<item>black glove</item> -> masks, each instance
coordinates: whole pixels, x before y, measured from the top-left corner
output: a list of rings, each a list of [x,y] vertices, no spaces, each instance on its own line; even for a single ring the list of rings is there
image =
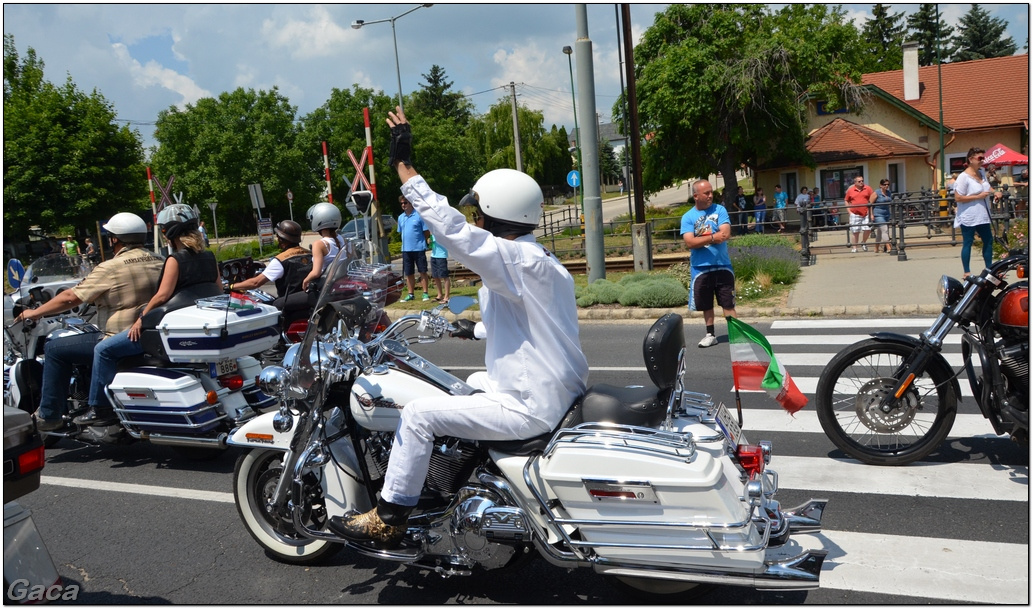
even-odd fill
[[[411,126],[407,123],[402,123],[391,128],[391,135],[389,165],[392,169],[396,168],[399,162],[405,163],[407,166],[411,166],[412,138]]]
[[[474,334],[475,322],[467,319],[461,319],[454,322],[457,329],[451,332],[450,335],[456,338],[478,340]]]

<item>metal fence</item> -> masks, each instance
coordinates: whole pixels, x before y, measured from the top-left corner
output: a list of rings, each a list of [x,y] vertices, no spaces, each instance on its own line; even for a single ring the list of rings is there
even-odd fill
[[[892,254],[905,261],[907,248],[937,245],[960,245],[962,239],[960,230],[954,228],[954,196],[942,197],[932,191],[924,190],[894,194],[890,205],[889,242]],[[801,245],[801,263],[805,266],[811,264],[818,253],[834,253],[852,246],[849,223],[849,213],[843,201],[835,201],[833,206],[839,213],[829,214],[830,205],[828,201],[799,213],[792,205],[785,210],[785,234],[799,234]],[[557,255],[564,258],[584,256],[583,226],[577,206],[567,205],[546,211],[536,234]],[[648,219],[654,254],[683,248],[680,232],[680,216]],[[992,206],[991,217],[996,235],[1004,234],[1016,218],[1028,218],[1028,198],[1016,197],[1005,191],[1004,196]],[[630,255],[631,220],[604,222],[604,256]],[[778,233],[778,223],[772,220],[772,210],[769,206],[764,223],[755,224],[753,212],[730,213],[733,236],[749,232]],[[869,244],[875,243],[870,236]]]

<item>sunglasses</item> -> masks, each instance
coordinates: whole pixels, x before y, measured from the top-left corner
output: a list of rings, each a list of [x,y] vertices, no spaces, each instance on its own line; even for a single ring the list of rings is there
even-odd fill
[[[975,160],[980,162],[984,160],[985,157],[981,156],[977,156],[979,157],[975,157]]]

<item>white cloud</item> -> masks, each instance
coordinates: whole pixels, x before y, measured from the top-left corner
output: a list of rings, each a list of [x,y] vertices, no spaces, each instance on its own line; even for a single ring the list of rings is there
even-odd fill
[[[262,37],[268,39],[271,46],[289,49],[292,58],[303,59],[332,56],[341,52],[341,48],[346,45],[349,37],[354,37],[350,29],[337,25],[325,7],[315,6],[310,8],[307,19],[302,20],[290,18],[285,23],[279,23],[270,17],[262,21]]]
[[[178,94],[180,98],[176,105],[182,108],[204,97],[211,97],[211,93],[198,85],[190,78],[170,69],[164,67],[152,60],[143,65],[129,54],[127,47],[121,43],[115,43],[111,45],[116,57],[128,71],[135,85],[144,88],[157,86]]]

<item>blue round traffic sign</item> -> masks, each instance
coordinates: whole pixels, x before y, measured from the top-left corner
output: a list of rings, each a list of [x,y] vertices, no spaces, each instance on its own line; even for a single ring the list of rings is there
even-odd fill
[[[577,187],[580,185],[581,181],[579,172],[576,170],[571,170],[567,175],[566,180],[567,184],[572,187]]]
[[[12,258],[7,265],[7,274],[8,282],[12,287],[17,289],[21,283],[25,273],[25,269],[22,263],[17,259]]]

